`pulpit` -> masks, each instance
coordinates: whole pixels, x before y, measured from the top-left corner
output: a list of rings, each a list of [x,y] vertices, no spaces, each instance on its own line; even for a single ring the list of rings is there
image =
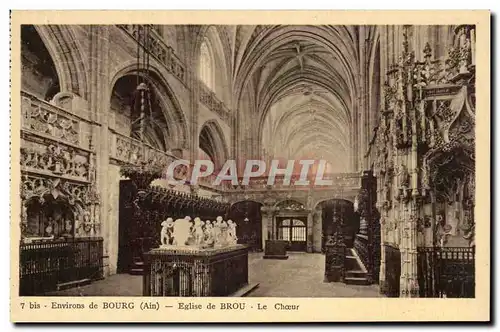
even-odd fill
[[[280,259],[284,260],[288,259],[287,252],[287,248],[289,244],[289,242],[288,241],[280,240],[266,240],[265,245],[265,255],[262,257],[265,259]]]
[[[149,296],[209,297],[216,296],[242,296],[245,290],[249,291],[258,285],[248,286],[248,245],[235,244],[224,247],[201,248],[186,246],[164,246],[152,250],[145,254],[145,272],[143,278],[143,296]]]

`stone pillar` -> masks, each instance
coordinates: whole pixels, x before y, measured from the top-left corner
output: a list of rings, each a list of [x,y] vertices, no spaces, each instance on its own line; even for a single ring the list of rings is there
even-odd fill
[[[110,227],[111,223],[117,223],[117,220],[113,220],[108,212],[109,210],[109,198],[108,191],[109,185],[108,172],[110,148],[109,143],[108,119],[110,103],[109,70],[109,27],[105,26],[89,26],[90,32],[90,80],[89,103],[92,119],[99,124],[94,126],[93,142],[96,150],[96,182],[100,197],[100,217],[101,225],[100,234],[104,240],[103,246],[104,264],[104,276],[116,273],[116,269],[117,257],[109,257],[109,249],[110,245],[117,245],[118,238],[112,238],[110,235]]]
[[[381,294],[385,294],[387,289],[386,280],[386,265],[385,248],[384,248],[386,240],[386,227],[388,227],[386,222],[387,218],[387,212],[385,207],[381,214],[380,223],[380,260],[379,283],[379,289]]]
[[[322,235],[323,237],[322,231],[323,233],[322,224],[322,210],[320,207],[319,209],[315,209],[313,213],[313,249],[312,247],[313,252],[318,252],[318,253],[322,252]]]
[[[274,216],[275,209],[271,206],[265,206],[265,205],[261,207],[262,225],[262,246],[263,250],[265,250],[265,246],[266,240],[270,239],[269,238],[268,234],[272,233],[273,220]]]
[[[307,249],[306,249],[308,253],[312,253],[313,251],[313,229],[314,211],[312,210],[310,210],[307,217],[307,236],[306,241]]]
[[[404,214],[401,224],[402,229],[401,234],[400,246],[401,250],[401,264],[400,287],[400,297],[419,297],[419,289],[417,271],[417,222],[418,216],[417,199],[413,198],[408,204],[405,204]]]

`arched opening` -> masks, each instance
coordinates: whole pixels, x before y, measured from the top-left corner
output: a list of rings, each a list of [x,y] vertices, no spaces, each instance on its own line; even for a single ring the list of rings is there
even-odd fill
[[[50,101],[60,90],[60,84],[58,74],[53,60],[50,54],[36,29],[33,25],[21,25],[21,64],[22,68],[21,81],[21,89],[46,101]]]
[[[27,221],[26,225],[25,236],[29,238],[35,238],[47,240],[55,240],[73,238],[75,234],[75,214],[73,208],[68,204],[66,200],[60,197],[55,198],[51,195],[47,194],[41,200],[34,198],[25,203],[27,215]]]
[[[307,221],[308,211],[303,203],[293,200],[286,200],[278,203],[276,206],[277,213],[273,230],[274,234],[273,238],[284,241],[288,241],[288,246],[287,250],[292,251],[307,251],[307,228],[313,225],[308,225]]]
[[[110,101],[111,105],[112,120],[110,122],[110,126],[120,134],[138,139],[140,139],[142,129],[142,137],[144,141],[159,150],[166,151],[171,148],[180,148],[185,142],[187,137],[184,117],[160,78],[155,72],[150,71],[145,81],[148,89],[146,93],[149,95],[150,105],[150,109],[146,108],[143,119],[143,125],[141,125],[141,98],[137,88],[140,83],[145,78],[143,74],[130,73],[118,78],[113,88]]]
[[[206,160],[210,160],[214,163],[215,169],[214,173],[220,169],[226,161],[228,151],[221,128],[219,126],[215,121],[209,121],[203,125],[199,135],[199,148],[200,158]]]
[[[241,201],[232,205],[229,212],[229,219],[233,220],[237,225],[237,231],[238,243],[249,245],[253,250],[258,251],[262,250],[262,221],[261,208],[262,204],[254,201]]]
[[[210,90],[215,91],[214,82],[214,60],[213,53],[211,49],[207,40],[204,40],[200,47],[200,52],[198,72],[199,78]]]
[[[354,204],[348,200],[340,199],[329,199],[331,200],[324,201],[318,204],[317,209],[322,211],[320,220],[321,224],[321,251],[325,252],[325,243],[327,236],[332,235],[334,224],[339,221],[342,226],[344,242],[346,248],[352,248],[354,244],[355,235],[358,231],[359,227],[359,214],[354,211]]]

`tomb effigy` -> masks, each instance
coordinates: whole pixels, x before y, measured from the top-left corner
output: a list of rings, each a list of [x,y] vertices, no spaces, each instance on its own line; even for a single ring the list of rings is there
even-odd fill
[[[174,220],[170,217],[161,222],[160,246],[151,250],[145,254],[145,270],[143,282],[143,296],[191,296],[195,297],[218,296],[236,296],[243,291],[254,288],[248,285],[248,247],[237,243],[236,230],[237,224],[231,220],[226,221],[220,216],[214,221],[208,220],[204,221],[197,217],[193,220],[188,216]]]

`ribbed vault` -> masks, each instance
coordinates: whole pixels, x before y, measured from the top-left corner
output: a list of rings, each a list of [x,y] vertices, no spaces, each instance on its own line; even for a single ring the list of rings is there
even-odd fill
[[[258,125],[252,133],[268,156],[292,159],[326,159],[331,163],[332,171],[349,171],[353,147],[352,137],[355,124],[355,113],[353,109],[357,97],[358,77],[357,28],[344,26],[239,26],[231,30],[234,36],[233,59],[233,92],[240,103],[239,112],[246,112],[245,117],[257,117]],[[249,106],[247,95],[254,96]],[[243,99],[248,105],[240,104]]]

